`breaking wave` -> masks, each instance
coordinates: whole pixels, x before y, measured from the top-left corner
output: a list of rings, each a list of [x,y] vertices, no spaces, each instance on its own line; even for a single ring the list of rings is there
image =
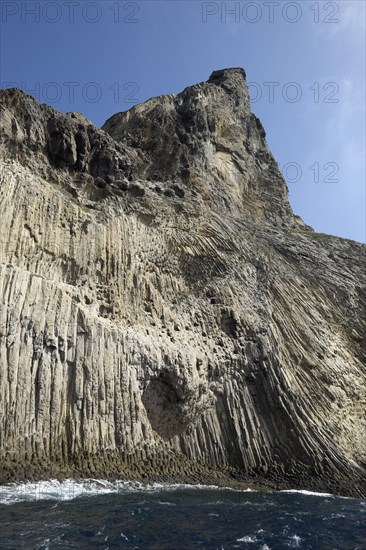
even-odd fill
[[[39,500],[47,500],[68,501],[80,497],[84,497],[108,494],[117,494],[131,492],[151,493],[165,491],[190,490],[214,490],[240,492],[255,492],[251,489],[240,490],[212,485],[190,484],[179,484],[157,483],[145,484],[135,481],[110,481],[98,479],[87,479],[80,481],[69,479],[63,481],[59,481],[54,479],[39,482],[13,483],[0,486],[0,504],[13,504],[26,501]]]

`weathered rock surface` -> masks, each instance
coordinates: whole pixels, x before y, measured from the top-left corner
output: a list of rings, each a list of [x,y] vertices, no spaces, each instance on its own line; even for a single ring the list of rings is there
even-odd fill
[[[283,177],[265,142],[265,133],[259,120],[251,113],[244,73],[240,68],[214,72],[208,81],[188,88],[180,94],[154,98],[108,120],[101,131],[78,113],[61,114],[17,90],[1,91],[0,268],[0,481],[56,475],[76,475],[200,481],[254,479],[278,487],[318,488],[354,495],[366,495],[365,247],[359,243],[315,233],[292,213]]]

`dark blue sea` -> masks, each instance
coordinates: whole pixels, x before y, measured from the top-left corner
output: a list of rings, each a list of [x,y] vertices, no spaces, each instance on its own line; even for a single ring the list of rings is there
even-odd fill
[[[145,487],[135,483],[121,482],[112,483],[94,480],[78,483],[70,480],[65,482],[50,481],[32,484],[0,486],[0,550],[37,549],[125,549],[158,550],[215,549],[219,550],[240,549],[278,550],[291,548],[321,550],[366,550],[366,501],[305,492],[281,492],[263,493],[252,491],[238,491],[212,487],[156,484]]]

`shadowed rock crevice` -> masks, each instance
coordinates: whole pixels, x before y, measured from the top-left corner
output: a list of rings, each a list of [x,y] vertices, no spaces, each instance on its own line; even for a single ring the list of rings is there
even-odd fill
[[[164,439],[169,439],[184,432],[188,424],[188,420],[184,418],[184,409],[183,411],[184,400],[179,396],[177,391],[167,377],[150,380],[148,386],[142,396],[142,401],[152,428],[158,435]]]

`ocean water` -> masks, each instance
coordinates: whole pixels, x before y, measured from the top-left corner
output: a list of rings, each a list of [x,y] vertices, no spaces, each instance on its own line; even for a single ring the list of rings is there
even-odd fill
[[[68,480],[61,483],[55,481],[1,486],[0,491],[0,550],[15,549],[115,549],[168,550],[209,549],[226,550],[230,549],[275,550],[292,548],[322,550],[366,550],[366,501],[301,491],[263,493],[252,491],[238,491],[214,487],[154,484],[147,486],[126,482],[109,483],[104,481],[90,480],[79,483]]]

